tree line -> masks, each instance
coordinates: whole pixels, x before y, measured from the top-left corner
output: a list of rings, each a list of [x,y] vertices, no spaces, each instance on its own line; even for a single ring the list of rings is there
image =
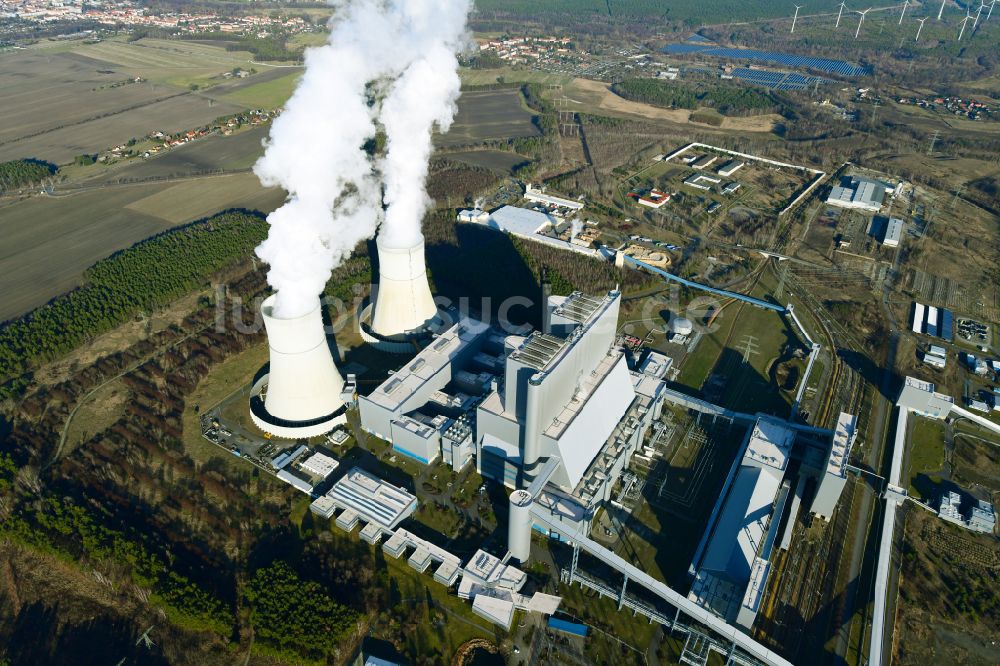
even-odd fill
[[[0,381],[9,381],[40,363],[67,353],[92,337],[109,330],[150,309],[164,305],[202,285],[207,277],[249,254],[266,237],[267,225],[263,215],[242,211],[227,211],[201,221],[154,236],[97,263],[86,272],[84,285],[5,325],[0,330]]]
[[[747,115],[773,112],[781,108],[781,101],[772,94],[755,89],[741,86],[700,84],[694,86],[653,79],[635,78],[616,83],[611,87],[614,93],[628,100],[646,103],[661,107],[694,110],[700,107],[713,108],[726,115]]]
[[[152,549],[139,537],[106,527],[87,507],[68,498],[44,497],[32,503],[22,502],[15,511],[0,522],[0,537],[12,540],[69,561],[87,560],[92,566],[110,562],[126,568],[127,574],[135,584],[151,590],[150,600],[162,608],[175,624],[195,630],[210,630],[224,635],[231,630],[234,619],[231,609],[214,595],[193,582],[182,574],[168,568],[166,558]]]
[[[55,165],[38,160],[28,159],[0,162],[0,192],[14,189],[39,182],[55,173],[57,169]]]
[[[250,608],[256,640],[280,655],[290,656],[299,664],[304,660],[326,664],[325,657],[338,654],[338,649],[360,616],[356,611],[339,603],[324,591],[318,582],[304,580],[285,562],[278,561],[256,571],[244,594]]]

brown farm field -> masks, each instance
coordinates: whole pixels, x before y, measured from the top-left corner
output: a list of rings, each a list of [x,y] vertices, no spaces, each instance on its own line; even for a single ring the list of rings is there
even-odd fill
[[[473,166],[478,166],[502,173],[508,173],[515,167],[526,162],[526,158],[514,152],[510,152],[487,150],[467,151],[452,153],[448,153],[444,155],[449,160]]]
[[[574,110],[618,117],[666,121],[681,124],[693,124],[704,128],[708,125],[696,123],[691,119],[693,112],[682,109],[667,109],[624,99],[610,91],[608,84],[599,81],[577,78],[571,84],[564,86],[559,94],[569,98],[579,104]],[[722,123],[719,129],[749,132],[771,132],[780,118],[774,114],[746,117],[722,117]]]
[[[227,80],[221,75],[237,67],[250,68],[248,52],[228,52],[221,46],[170,40],[143,39],[136,42],[110,40],[99,43],[31,49],[0,54],[0,86],[5,98],[5,121],[0,128],[0,161],[29,157],[65,164],[79,154],[95,152],[154,131],[175,132],[208,123],[214,119],[247,108],[239,99],[240,91],[269,83],[288,74],[287,70],[270,68],[241,80]],[[145,80],[135,83],[136,76]]]
[[[78,285],[83,271],[98,260],[159,232],[231,207],[252,208],[270,212],[283,201],[284,191],[263,189],[253,174],[240,173],[226,176],[207,177],[172,183],[153,183],[99,188],[57,197],[33,197],[0,208],[0,234],[4,239],[0,253],[0,289],[6,295],[0,307],[0,321],[19,315]]]
[[[522,104],[522,98],[519,90],[499,90],[497,91],[482,91],[464,92],[459,99],[456,117],[448,133],[436,136],[435,143],[441,146],[456,146],[479,143],[486,140],[536,136],[541,134],[532,121],[532,115]]]
[[[233,171],[250,169],[263,152],[262,142],[267,136],[270,127],[261,125],[229,136],[213,135],[176,147],[144,160],[134,159],[126,163],[105,167],[101,165],[90,166],[80,173],[81,180],[88,185],[104,183],[133,182],[184,177],[220,171]]]

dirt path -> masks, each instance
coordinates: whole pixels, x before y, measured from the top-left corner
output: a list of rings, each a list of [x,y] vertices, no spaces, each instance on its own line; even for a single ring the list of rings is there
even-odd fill
[[[648,104],[627,100],[611,92],[607,83],[577,77],[564,92],[566,96],[584,105],[600,110],[640,117],[645,119],[664,120],[680,124],[692,124],[705,127],[711,127],[700,123],[690,121],[691,111],[683,109],[667,109]],[[722,125],[718,129],[753,132],[769,132],[773,130],[779,117],[773,114],[747,117],[723,117]]]

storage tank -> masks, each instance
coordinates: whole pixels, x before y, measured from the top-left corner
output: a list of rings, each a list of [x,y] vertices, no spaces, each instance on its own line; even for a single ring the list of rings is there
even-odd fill
[[[379,261],[379,281],[371,323],[372,330],[376,335],[388,338],[416,333],[426,328],[437,317],[437,310],[427,280],[423,236],[419,237],[419,242],[409,247],[392,247],[385,244],[380,236],[376,241]]]
[[[689,319],[682,317],[674,317],[670,323],[670,332],[682,336],[690,336],[693,332],[693,323]]]
[[[530,512],[533,502],[532,495],[525,490],[519,489],[511,493],[509,500],[508,543],[508,548],[512,557],[518,560],[521,565],[529,561],[530,553],[531,533],[532,521]]]
[[[275,317],[274,310],[275,294],[263,301],[261,309],[270,351],[268,372],[257,381],[251,394],[251,415],[255,423],[265,431],[283,437],[310,436],[328,431],[334,424],[333,420],[344,404],[341,396],[344,386],[344,381],[334,362],[327,340],[318,296],[313,308],[305,315],[288,319]],[[263,392],[263,410],[254,408],[254,401]]]

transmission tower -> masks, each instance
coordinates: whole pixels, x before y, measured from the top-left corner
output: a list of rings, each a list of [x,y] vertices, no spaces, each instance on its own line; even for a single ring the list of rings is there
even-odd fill
[[[940,134],[939,130],[935,130],[931,138],[929,147],[927,152],[928,156],[932,154],[934,147],[939,138]]]

